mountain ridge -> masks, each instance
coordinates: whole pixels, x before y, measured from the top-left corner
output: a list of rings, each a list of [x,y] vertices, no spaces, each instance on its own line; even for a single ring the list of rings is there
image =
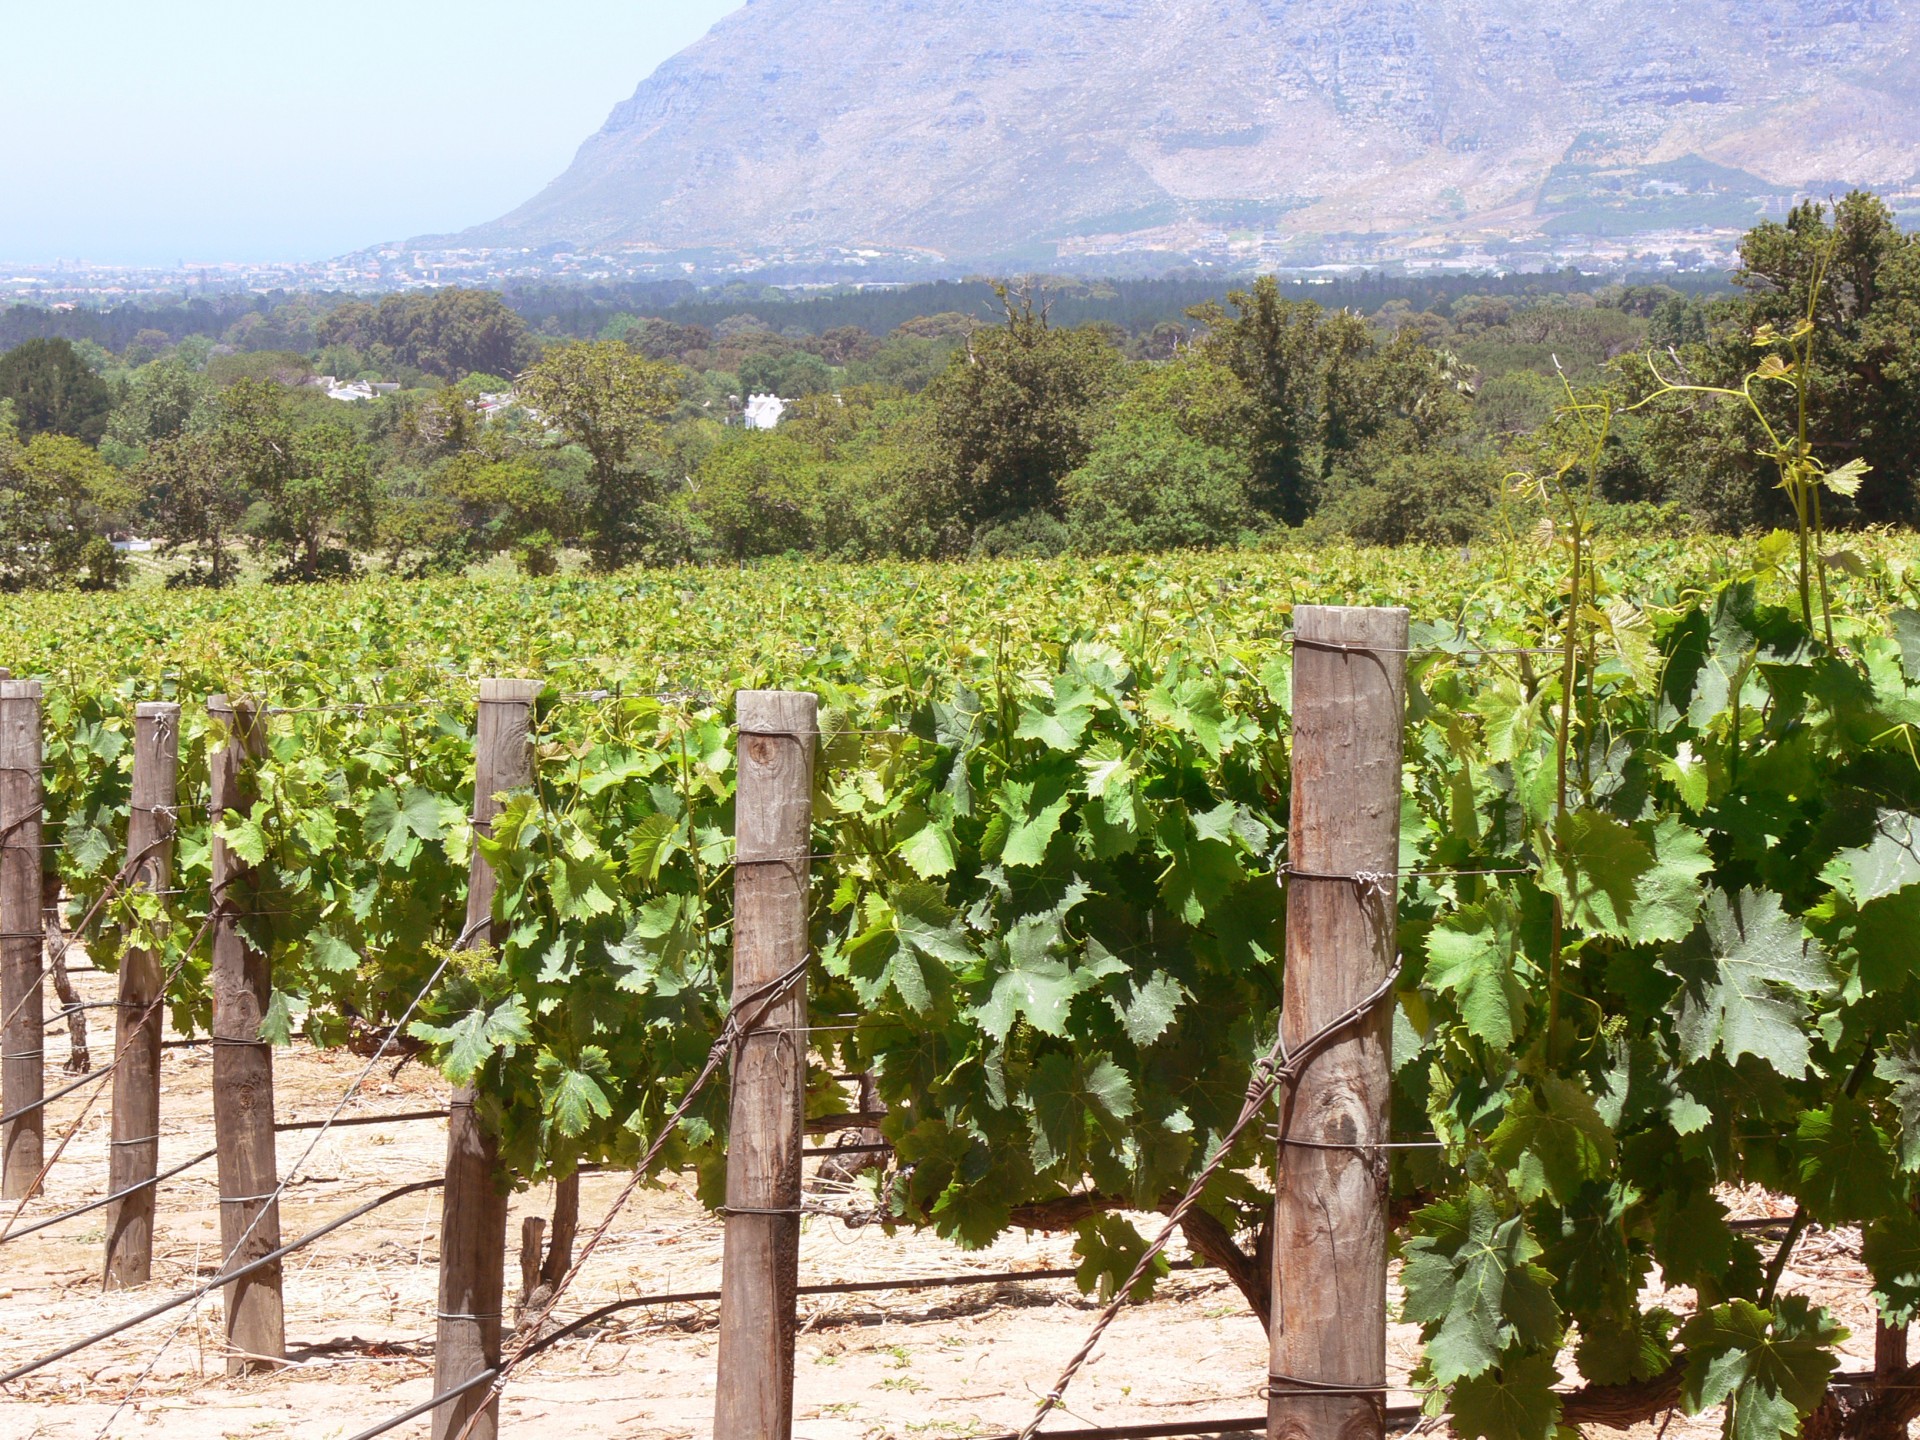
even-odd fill
[[[509,215],[442,241],[462,245],[679,250],[865,246],[960,261],[1010,254],[1153,247],[1199,229],[1249,229],[1294,235],[1522,233],[1599,203],[1649,227],[1699,211],[1727,217],[1817,185],[1909,186],[1920,170],[1920,8],[1891,0],[1717,0],[1655,12],[1630,0],[1331,0],[980,0],[961,8],[919,0],[753,0],[648,77],[548,188]],[[1695,167],[1704,189],[1661,176]]]

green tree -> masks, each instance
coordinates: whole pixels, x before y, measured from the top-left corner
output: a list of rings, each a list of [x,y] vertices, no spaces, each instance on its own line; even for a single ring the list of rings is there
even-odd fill
[[[1829,523],[1910,523],[1920,516],[1920,238],[1902,231],[1881,199],[1858,191],[1831,207],[1811,203],[1794,208],[1785,222],[1758,225],[1742,242],[1741,298],[1688,321],[1706,340],[1681,347],[1677,359],[1655,354],[1652,366],[1666,379],[1737,389],[1767,350],[1779,352],[1813,316],[1813,363],[1805,393],[1808,443],[1835,466],[1858,460],[1868,468],[1856,494],[1830,497]],[[1700,519],[1721,529],[1789,523],[1792,514],[1755,413],[1689,393],[1661,400],[1646,430],[1652,469],[1674,477],[1667,493]],[[1799,432],[1798,396],[1791,367],[1782,365],[1754,382],[1761,412],[1778,433]],[[1653,383],[1643,361],[1632,365],[1640,386]]]
[[[95,444],[102,438],[113,403],[108,384],[87,365],[71,343],[63,339],[36,339],[27,341],[0,356],[0,398],[13,402],[15,422],[22,436],[29,439],[42,434],[62,434]]]
[[[1085,551],[1151,551],[1231,544],[1258,517],[1249,497],[1250,474],[1242,456],[1186,434],[1167,413],[1128,416],[1101,437],[1085,464],[1062,481],[1066,523],[1074,548]]]
[[[271,500],[287,477],[295,452],[295,428],[287,418],[284,389],[269,382],[243,379],[210,399],[202,419],[178,435],[152,444],[139,470],[147,507],[167,548],[190,556],[190,567],[169,583],[223,586],[232,582],[238,570],[232,547],[251,508]]]
[[[1058,515],[1060,481],[1086,461],[1105,415],[1124,387],[1125,363],[1103,335],[1092,331],[1054,328],[1030,295],[1002,292],[1007,323],[975,334],[928,391],[937,457],[955,473],[967,522],[983,528],[1035,513]]]
[[[790,398],[829,392],[834,389],[838,381],[838,373],[828,361],[808,351],[796,349],[782,354],[765,354],[753,356],[742,363],[739,374],[743,394],[768,393]]]
[[[538,346],[523,320],[493,291],[450,288],[430,292],[390,296],[377,305],[355,302],[338,308],[317,323],[314,332],[318,347],[357,351],[377,367],[403,366],[453,382],[472,372],[514,376],[538,357]]]
[[[557,568],[559,548],[578,538],[573,520],[580,510],[580,497],[567,484],[564,470],[544,464],[534,455],[490,449],[468,452],[449,461],[436,475],[434,491],[455,501],[474,548],[490,553],[511,550],[520,569],[529,574],[550,574]]]
[[[1227,296],[1233,315],[1216,303],[1198,307],[1191,313],[1207,332],[1201,347],[1206,358],[1236,379],[1244,395],[1239,424],[1252,476],[1254,502],[1284,523],[1298,525],[1309,515],[1324,464],[1326,376],[1335,357],[1347,358],[1366,349],[1366,329],[1351,315],[1330,324],[1326,311],[1312,302],[1283,300],[1276,279],[1261,276],[1251,292],[1233,291]]]
[[[155,441],[175,438],[188,428],[198,409],[206,403],[212,388],[203,375],[177,360],[160,360],[142,368],[134,376],[109,418],[105,437],[132,450],[141,450]]]
[[[1326,499],[1310,523],[1310,530],[1341,535],[1370,545],[1459,544],[1478,536],[1488,527],[1499,479],[1498,468],[1491,459],[1449,450],[1407,451],[1382,445],[1366,447],[1337,466],[1327,485]]]
[[[745,432],[716,446],[703,460],[695,479],[689,508],[707,528],[723,553],[736,560],[811,548],[820,496],[820,462],[816,453],[795,437],[776,432]]]
[[[520,389],[525,402],[565,442],[581,446],[591,461],[586,537],[594,567],[606,571],[631,562],[640,552],[644,519],[659,497],[658,475],[644,464],[663,442],[663,419],[673,411],[678,399],[678,372],[672,365],[647,360],[618,342],[577,342],[557,347],[523,375]]]
[[[65,435],[44,433],[23,444],[9,427],[0,427],[0,587],[12,591],[31,589],[111,589],[125,583],[125,560],[113,547],[110,532],[129,510],[135,495],[126,480],[85,443]]]
[[[344,423],[332,422],[293,430],[283,463],[267,471],[262,493],[248,527],[254,539],[268,554],[281,562],[271,578],[281,583],[343,578],[353,573],[353,551],[373,540],[377,489],[372,454]]]

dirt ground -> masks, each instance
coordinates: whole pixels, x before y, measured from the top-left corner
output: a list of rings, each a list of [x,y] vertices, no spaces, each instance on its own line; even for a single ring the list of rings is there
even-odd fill
[[[189,1440],[266,1436],[342,1440],[430,1395],[440,1196],[433,1191],[394,1203],[290,1258],[284,1275],[291,1367],[268,1378],[225,1379],[219,1293],[75,1355],[9,1387],[0,1398],[0,1440],[81,1440],[150,1435]],[[1085,1335],[1099,1306],[1067,1280],[801,1298],[794,1431],[799,1440],[957,1440],[1019,1430]],[[513,1377],[503,1401],[503,1435],[598,1440],[686,1440],[711,1434],[718,1306],[683,1304],[627,1312],[542,1355]],[[1124,1310],[1049,1428],[1225,1419],[1261,1414],[1266,1338],[1239,1295],[1217,1272],[1175,1273],[1152,1302]],[[7,1244],[0,1253],[0,1371],[130,1315],[214,1272],[219,1252],[214,1168],[210,1162],[162,1186],[152,1286],[109,1296],[99,1291],[103,1211]],[[722,1229],[692,1201],[687,1182],[638,1195],[558,1311],[566,1319],[623,1297],[718,1288]],[[279,1141],[282,1175],[304,1159],[281,1207],[288,1240],[389,1189],[442,1172],[445,1125],[435,1120],[333,1131],[307,1154],[313,1135],[291,1131]],[[965,1252],[930,1237],[894,1236],[814,1215],[803,1221],[801,1284],[1069,1267],[1071,1237],[1013,1234],[988,1251]],[[1853,1329],[1848,1368],[1870,1365],[1873,1335],[1856,1233],[1813,1232],[1797,1251],[1785,1285],[1831,1305]],[[161,1170],[212,1147],[209,1050],[177,1047],[164,1053]],[[21,1224],[105,1194],[108,1100],[100,1095]],[[325,1118],[364,1061],[301,1047],[277,1055],[277,1109],[281,1121]],[[440,1078],[415,1064],[389,1080],[384,1065],[348,1113],[362,1115],[439,1108],[448,1097]],[[623,1182],[604,1174],[583,1181],[583,1239]],[[52,1107],[47,1128],[49,1155],[96,1089],[92,1086]],[[1391,1329],[1391,1374],[1400,1383],[1418,1356],[1413,1328]],[[515,1196],[509,1230],[516,1244],[522,1216],[549,1213],[550,1190]],[[1720,1431],[1715,1415],[1670,1425],[1669,1440],[1706,1440]],[[48,1089],[65,1082],[63,1029],[48,1044]],[[111,977],[76,974],[84,999],[109,997]],[[429,1428],[417,1420],[390,1433],[418,1440]],[[112,1052],[95,1019],[95,1065]],[[508,1256],[509,1300],[518,1289],[518,1259]],[[1766,1196],[1741,1197],[1750,1213],[1765,1213]]]

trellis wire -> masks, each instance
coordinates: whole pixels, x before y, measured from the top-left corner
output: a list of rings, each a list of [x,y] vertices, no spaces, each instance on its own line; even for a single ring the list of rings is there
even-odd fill
[[[1060,1405],[1066,1391],[1120,1311],[1220,1167],[1224,1164],[1235,1143],[1280,1086],[1296,1077],[1301,1067],[1337,1034],[1366,1017],[1378,1004],[1392,995],[1402,967],[1397,959],[1383,979],[1367,996],[1321,1028],[1290,1053],[1282,1036],[1277,1036],[1272,1049],[1256,1064],[1240,1116],[1222,1137],[1213,1154],[1168,1215],[1161,1231],[1143,1252],[1127,1279],[1115,1289],[1113,1299],[1104,1307],[1083,1344],[1069,1362],[1016,1440],[1035,1440],[1047,1415]]]
[[[148,1309],[0,1374],[1,1387],[87,1348],[200,1299],[225,1285],[253,1274],[386,1205],[444,1184],[444,1178],[433,1178],[404,1185],[358,1207],[262,1257],[230,1271],[222,1272],[195,1289],[177,1294]],[[160,1356],[157,1351],[141,1378],[148,1374]],[[108,1420],[108,1427],[125,1406],[125,1400]]]
[[[245,1230],[228,1249],[228,1254],[237,1253],[318,1147],[324,1137],[386,1054],[412,1015],[451,964],[455,954],[462,952],[491,917],[467,926],[390,1029],[375,1053],[343,1094],[329,1117],[319,1128],[307,1148],[279,1180],[270,1195],[250,1219]],[[115,1421],[142,1388],[163,1355],[197,1309],[197,1303],[206,1290],[192,1297],[189,1311],[160,1344],[105,1421],[95,1440],[104,1440]],[[222,1283],[231,1283],[241,1272],[235,1271],[223,1276]],[[444,1178],[433,1183],[444,1185]]]
[[[217,1150],[209,1149],[167,1171],[106,1196],[54,1215],[38,1218],[31,1223],[0,1236],[0,1245],[14,1242],[39,1231],[84,1215],[191,1170],[217,1156]],[[434,1110],[385,1115],[347,1116],[333,1122],[333,1128],[365,1127],[382,1124],[395,1124],[446,1118],[448,1111]],[[328,1122],[312,1121],[280,1123],[275,1126],[276,1133],[298,1132],[318,1128]],[[160,1137],[141,1137],[137,1140],[109,1142],[115,1145],[147,1142]]]
[[[543,1308],[524,1325],[524,1339],[511,1357],[505,1357],[491,1386],[496,1397],[503,1389],[508,1376],[528,1355],[530,1346],[550,1317],[562,1297],[604,1239],[615,1220],[644,1181],[650,1169],[688,1111],[727,1058],[735,1042],[787,992],[804,977],[816,958],[810,953],[789,970],[741,998],[726,1018],[697,1078],[670,1115],[570,1267],[553,1287]],[[467,1440],[489,1407],[478,1407],[462,1430],[459,1440]],[[746,1018],[749,1009],[758,1006],[751,1019]]]

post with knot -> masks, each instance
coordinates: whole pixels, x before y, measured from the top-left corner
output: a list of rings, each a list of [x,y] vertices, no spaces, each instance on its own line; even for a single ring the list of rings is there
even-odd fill
[[[1292,787],[1282,1032],[1291,1050],[1378,989],[1395,962],[1408,611],[1404,609],[1304,607],[1294,613]],[[1270,1332],[1268,1440],[1380,1440],[1385,1427],[1388,1151],[1390,1076],[1391,996],[1367,1019],[1344,1030],[1280,1094]]]
[[[280,1247],[272,1046],[261,1032],[273,994],[271,962],[261,925],[257,871],[220,834],[220,829],[247,820],[258,797],[253,768],[265,751],[266,723],[253,703],[215,695],[207,707],[216,734],[210,742],[210,810],[214,826],[211,873],[212,1088],[224,1264],[229,1270],[254,1262]],[[236,1377],[274,1368],[286,1358],[281,1266],[277,1263],[226,1286],[227,1374]]]
[[[477,1088],[471,1083],[455,1090],[451,1103],[443,1203],[434,1392],[442,1394],[500,1366],[508,1194],[499,1156],[499,1139],[476,1109]],[[500,942],[500,927],[494,917],[497,878],[476,842],[490,836],[505,794],[531,787],[534,781],[533,712],[543,685],[538,681],[488,679],[481,681],[475,747],[474,848],[470,863],[464,943],[478,949]],[[491,1386],[480,1386],[440,1406],[433,1415],[433,1440],[493,1440],[498,1431],[498,1401]]]
[[[164,1022],[162,960],[152,935],[128,949],[120,964],[116,1030],[108,1193],[123,1196],[108,1209],[102,1286],[108,1290],[141,1287],[150,1281],[158,1149],[161,1039]],[[178,832],[178,793],[180,705],[148,701],[137,706],[128,843],[128,886],[158,893],[170,885],[173,843]]]
[[[714,1440],[790,1440],[792,1425],[805,1086],[812,795],[817,729],[817,696],[797,692],[744,691],[737,698],[738,729],[733,1001],[732,1023],[739,1027],[732,1053],[729,1143]]]
[[[0,1139],[0,1191],[7,1200],[23,1200],[39,1185],[43,1162],[44,1110],[37,1108],[44,1097],[44,1042],[42,874],[42,687],[38,681],[0,679],[0,1007],[4,1007],[4,1024],[0,1024],[0,1103],[6,1112],[25,1112],[6,1124]]]

